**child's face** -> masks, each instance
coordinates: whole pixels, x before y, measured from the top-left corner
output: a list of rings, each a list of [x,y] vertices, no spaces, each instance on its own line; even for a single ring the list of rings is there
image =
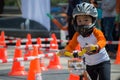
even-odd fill
[[[84,25],[88,26],[92,24],[92,18],[90,16],[86,15],[79,15],[81,16],[77,16],[76,20],[77,18],[77,25]]]

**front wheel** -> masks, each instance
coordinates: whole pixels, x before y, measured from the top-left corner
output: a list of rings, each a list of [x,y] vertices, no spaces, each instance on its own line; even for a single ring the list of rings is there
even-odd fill
[[[84,75],[79,75],[80,79],[80,80],[84,80]]]

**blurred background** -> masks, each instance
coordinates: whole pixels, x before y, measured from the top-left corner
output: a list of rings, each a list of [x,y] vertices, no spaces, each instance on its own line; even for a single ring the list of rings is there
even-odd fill
[[[60,39],[60,29],[49,19],[50,22],[49,29],[46,28],[45,25],[40,22],[38,22],[35,20],[28,17],[28,18],[23,15],[25,13],[21,10],[27,9],[25,10],[29,9],[29,12],[31,7],[30,8],[26,8],[26,6],[27,4],[28,6],[27,7],[32,6],[36,6],[34,5],[29,5],[30,3],[31,2],[27,2],[29,0],[1,0],[0,1],[1,10],[0,17],[0,31],[5,31],[5,35],[9,36],[18,37],[26,37],[27,32],[28,33],[31,33],[32,37],[49,37],[52,32],[56,33],[58,39],[59,37]],[[63,26],[66,25],[66,13],[68,6],[68,0],[50,0],[47,2],[47,0],[44,1],[46,1],[45,3],[48,3],[49,7],[48,12],[62,24]],[[100,7],[101,1],[99,0],[97,0],[99,4]],[[45,6],[43,5],[45,4],[41,5],[39,6]],[[46,23],[44,20],[43,22],[46,24]],[[45,12],[45,11],[46,10],[42,11]],[[26,3],[24,2],[25,1],[26,1]],[[25,5],[24,7],[22,6]],[[40,13],[39,15],[41,15]]]

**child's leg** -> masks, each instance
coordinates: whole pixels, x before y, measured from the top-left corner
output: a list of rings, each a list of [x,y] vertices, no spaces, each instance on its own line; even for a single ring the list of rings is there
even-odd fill
[[[92,80],[97,80],[98,74],[96,70],[96,66],[87,66],[86,69],[91,79]]]
[[[106,61],[102,63],[97,67],[99,67],[98,70],[99,76],[99,80],[110,80],[111,77],[110,76],[111,71],[109,70],[111,70],[110,67],[111,69],[110,62],[111,61]]]

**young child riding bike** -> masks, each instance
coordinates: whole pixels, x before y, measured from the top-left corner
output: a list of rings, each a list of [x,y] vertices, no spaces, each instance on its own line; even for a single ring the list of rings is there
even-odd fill
[[[86,49],[86,53],[83,55],[85,59],[85,61],[86,69],[88,73],[92,80],[110,80],[110,72],[111,74],[110,70],[111,68],[110,59],[107,52],[105,48],[106,44],[106,40],[104,35],[103,35],[102,31],[98,30],[95,26],[96,21],[98,14],[96,9],[93,5],[89,3],[83,2],[84,3],[77,4],[73,11],[74,27],[76,31],[76,32],[73,37],[71,41],[69,43],[65,48],[65,49],[60,50],[59,53],[61,55],[66,55],[66,52],[70,52],[74,51],[76,46],[80,43],[81,49]],[[91,47],[95,47],[96,50],[91,50]],[[73,54],[76,55],[80,55],[78,54]]]

